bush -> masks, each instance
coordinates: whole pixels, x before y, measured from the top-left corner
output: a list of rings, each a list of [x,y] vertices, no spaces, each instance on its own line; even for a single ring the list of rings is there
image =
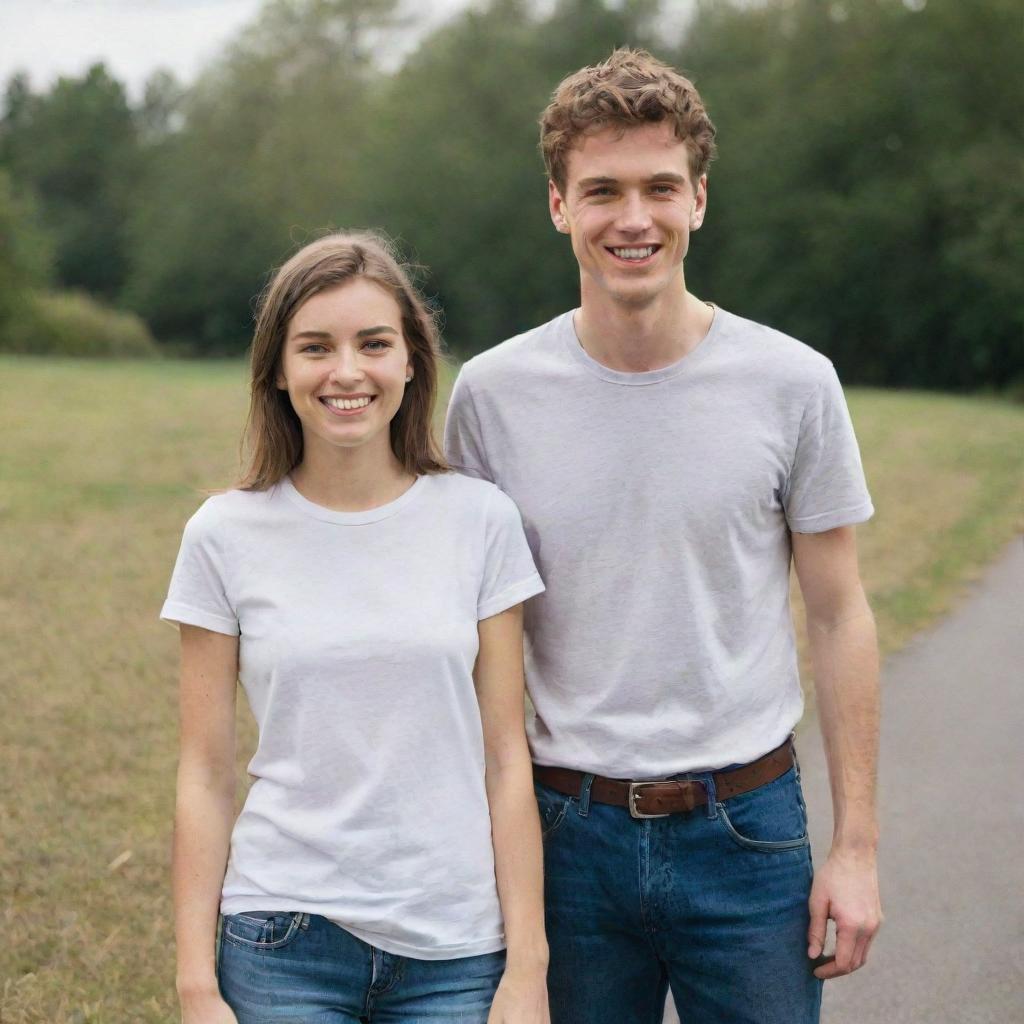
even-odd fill
[[[0,166],[0,336],[8,324],[25,315],[29,291],[36,289],[45,288],[51,279],[52,249],[51,239],[40,226],[37,207],[31,196],[14,188],[6,171]]]
[[[83,357],[151,357],[158,354],[158,348],[145,322],[135,314],[115,310],[80,292],[35,292],[30,295],[27,307],[23,315],[13,320],[0,337],[0,350],[29,354]]]

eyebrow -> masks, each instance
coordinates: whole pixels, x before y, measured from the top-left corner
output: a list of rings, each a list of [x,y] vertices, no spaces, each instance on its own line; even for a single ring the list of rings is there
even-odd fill
[[[581,191],[594,186],[617,184],[617,179],[609,177],[596,176],[580,180],[577,184],[577,190]]]
[[[670,182],[680,184],[685,184],[687,180],[685,176],[673,171],[664,171],[651,175],[646,179],[646,183],[661,182]],[[618,179],[607,176],[596,176],[582,179],[576,185],[580,189],[601,185],[618,184]]]
[[[362,329],[356,333],[356,338],[362,338],[383,333],[389,333],[397,336],[400,333],[395,329],[386,325],[379,325]],[[292,335],[292,339],[308,338],[317,339],[330,339],[334,336],[328,331],[309,329]]]
[[[399,334],[397,330],[387,325],[379,325],[373,327],[365,328],[357,332],[356,337],[361,338],[382,333]]]

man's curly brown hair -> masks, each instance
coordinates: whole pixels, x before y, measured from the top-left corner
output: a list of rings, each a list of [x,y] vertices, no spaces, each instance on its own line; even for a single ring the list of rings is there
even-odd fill
[[[650,123],[666,121],[674,126],[675,134],[689,148],[694,179],[705,173],[716,153],[715,140],[716,131],[692,82],[643,49],[618,48],[602,63],[583,68],[563,80],[556,89],[551,102],[541,116],[540,146],[548,173],[561,194],[565,192],[569,153],[583,136],[610,127],[624,130]]]

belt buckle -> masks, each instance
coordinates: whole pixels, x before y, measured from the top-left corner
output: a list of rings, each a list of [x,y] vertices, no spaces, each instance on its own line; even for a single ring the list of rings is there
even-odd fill
[[[654,782],[630,782],[628,794],[628,807],[630,815],[635,819],[651,819],[668,817],[669,813],[662,813],[658,814],[641,812],[636,806],[637,790],[641,787],[659,784]]]

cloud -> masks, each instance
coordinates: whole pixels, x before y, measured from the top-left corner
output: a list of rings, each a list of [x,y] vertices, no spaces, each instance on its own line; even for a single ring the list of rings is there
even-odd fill
[[[136,95],[149,74],[157,68],[168,68],[187,81],[245,24],[257,15],[262,0],[151,0],[139,3],[123,0],[4,0],[0,38],[0,76],[5,82],[15,71],[27,69],[36,88],[46,88],[58,75],[80,75],[92,64],[102,60]]]
[[[28,72],[35,89],[45,89],[60,75],[80,76],[94,63],[101,61],[127,86],[131,95],[138,98],[147,77],[158,68],[170,69],[178,78],[188,83],[259,12],[264,0],[0,0],[0,84],[20,69]],[[407,6],[426,16],[426,23],[435,24],[467,4],[468,0],[423,0]]]

